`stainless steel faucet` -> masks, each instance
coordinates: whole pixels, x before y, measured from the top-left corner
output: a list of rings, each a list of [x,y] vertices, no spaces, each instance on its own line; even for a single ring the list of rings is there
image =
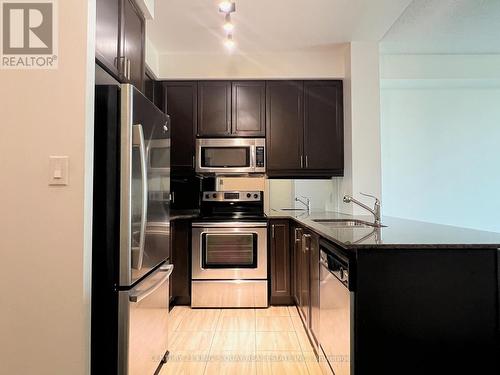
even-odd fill
[[[310,213],[311,211],[311,203],[310,198],[302,196],[300,197],[304,199],[301,199],[295,196],[295,201],[300,203],[302,204],[307,208],[307,212]]]
[[[374,224],[377,226],[381,226],[381,205],[380,200],[376,197],[375,196],[363,193],[359,193],[364,196],[366,196],[372,198],[376,199],[375,200],[374,208],[372,209],[349,195],[344,195],[343,199],[344,203],[353,203],[363,208],[373,214],[375,220]]]

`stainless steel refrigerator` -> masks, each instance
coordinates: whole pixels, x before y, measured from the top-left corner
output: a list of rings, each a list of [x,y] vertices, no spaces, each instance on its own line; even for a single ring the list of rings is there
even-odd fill
[[[95,95],[94,170],[92,312],[92,374],[153,375],[163,362],[168,350],[169,278],[174,266],[169,264],[170,252],[170,233],[169,212],[170,190],[170,134],[168,117],[131,85],[116,84],[96,85]]]

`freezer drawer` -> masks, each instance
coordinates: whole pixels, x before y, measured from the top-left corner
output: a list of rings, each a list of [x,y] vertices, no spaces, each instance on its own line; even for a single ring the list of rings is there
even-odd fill
[[[168,348],[169,287],[169,279],[173,269],[173,265],[164,265],[131,290],[119,292],[119,335],[118,339],[119,351],[119,374],[128,375],[153,375],[163,360]]]

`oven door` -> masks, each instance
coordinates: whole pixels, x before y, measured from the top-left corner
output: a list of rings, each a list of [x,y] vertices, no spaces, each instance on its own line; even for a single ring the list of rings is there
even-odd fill
[[[267,222],[243,223],[227,222],[229,223],[194,223],[192,233],[192,279],[218,280],[257,279],[267,279]]]
[[[210,174],[246,174],[256,172],[255,167],[255,139],[248,139],[235,138],[231,139],[197,139],[196,156],[196,172]]]

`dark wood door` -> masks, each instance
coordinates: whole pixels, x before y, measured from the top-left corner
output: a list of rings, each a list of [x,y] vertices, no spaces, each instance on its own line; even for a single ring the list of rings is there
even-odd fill
[[[261,137],[265,136],[265,81],[239,81],[237,82],[232,82],[232,134],[236,136],[245,137],[249,136],[256,137]]]
[[[271,260],[271,304],[291,304],[292,300],[291,291],[290,259],[289,222],[286,220],[274,220],[270,222],[271,234]]]
[[[301,274],[300,281],[300,307],[306,326],[310,328],[310,259],[310,255],[309,255],[311,244],[312,239],[311,235],[308,231],[304,231],[304,233],[302,236],[302,241],[300,257],[300,270]]]
[[[293,239],[292,250],[293,267],[292,278],[292,282],[293,298],[297,306],[301,305],[300,304],[300,292],[301,284],[300,284],[302,272],[301,271],[301,255],[302,247],[301,249],[302,241],[302,227],[295,225],[292,228],[291,235]]]
[[[173,220],[171,224],[171,241],[172,257],[171,261],[174,265],[174,268],[171,279],[172,292],[171,296],[175,299],[175,304],[190,305],[190,284],[191,280],[190,267],[190,234],[191,224],[189,220],[181,220]]]
[[[121,50],[122,56],[128,59],[128,66],[126,63],[124,71],[129,82],[135,86],[139,90],[143,91],[143,81],[145,73],[145,37],[144,30],[145,22],[141,14],[132,3],[131,0],[123,0],[122,17],[122,45]]]
[[[304,84],[304,142],[305,168],[310,171],[329,171],[331,175],[342,175],[344,166],[343,112],[343,98],[342,81],[306,81]]]
[[[164,82],[164,90],[166,113],[170,116],[171,122],[171,168],[182,171],[190,171],[194,170],[195,141],[196,135],[197,113],[197,83],[190,81],[184,81],[180,82]]]
[[[120,4],[122,0],[97,0],[96,5],[96,58],[102,66],[117,78],[119,75],[118,66],[117,64],[119,55],[120,25]]]
[[[223,137],[231,135],[231,82],[227,81],[202,81],[198,83],[198,130],[197,135],[203,137]]]
[[[164,93],[163,95],[164,90],[163,83],[155,80],[153,73],[146,67],[146,71],[144,79],[144,95],[152,102],[161,110],[165,113],[165,106]]]
[[[300,170],[303,164],[303,83],[298,81],[269,81],[266,87],[266,118],[267,152],[267,168],[269,176],[289,175],[291,171]]]
[[[320,265],[319,260],[320,260],[319,237],[315,232],[307,232],[311,235],[309,251],[310,269],[310,303],[311,307],[310,322],[311,332],[317,346],[319,342],[320,297]]]

